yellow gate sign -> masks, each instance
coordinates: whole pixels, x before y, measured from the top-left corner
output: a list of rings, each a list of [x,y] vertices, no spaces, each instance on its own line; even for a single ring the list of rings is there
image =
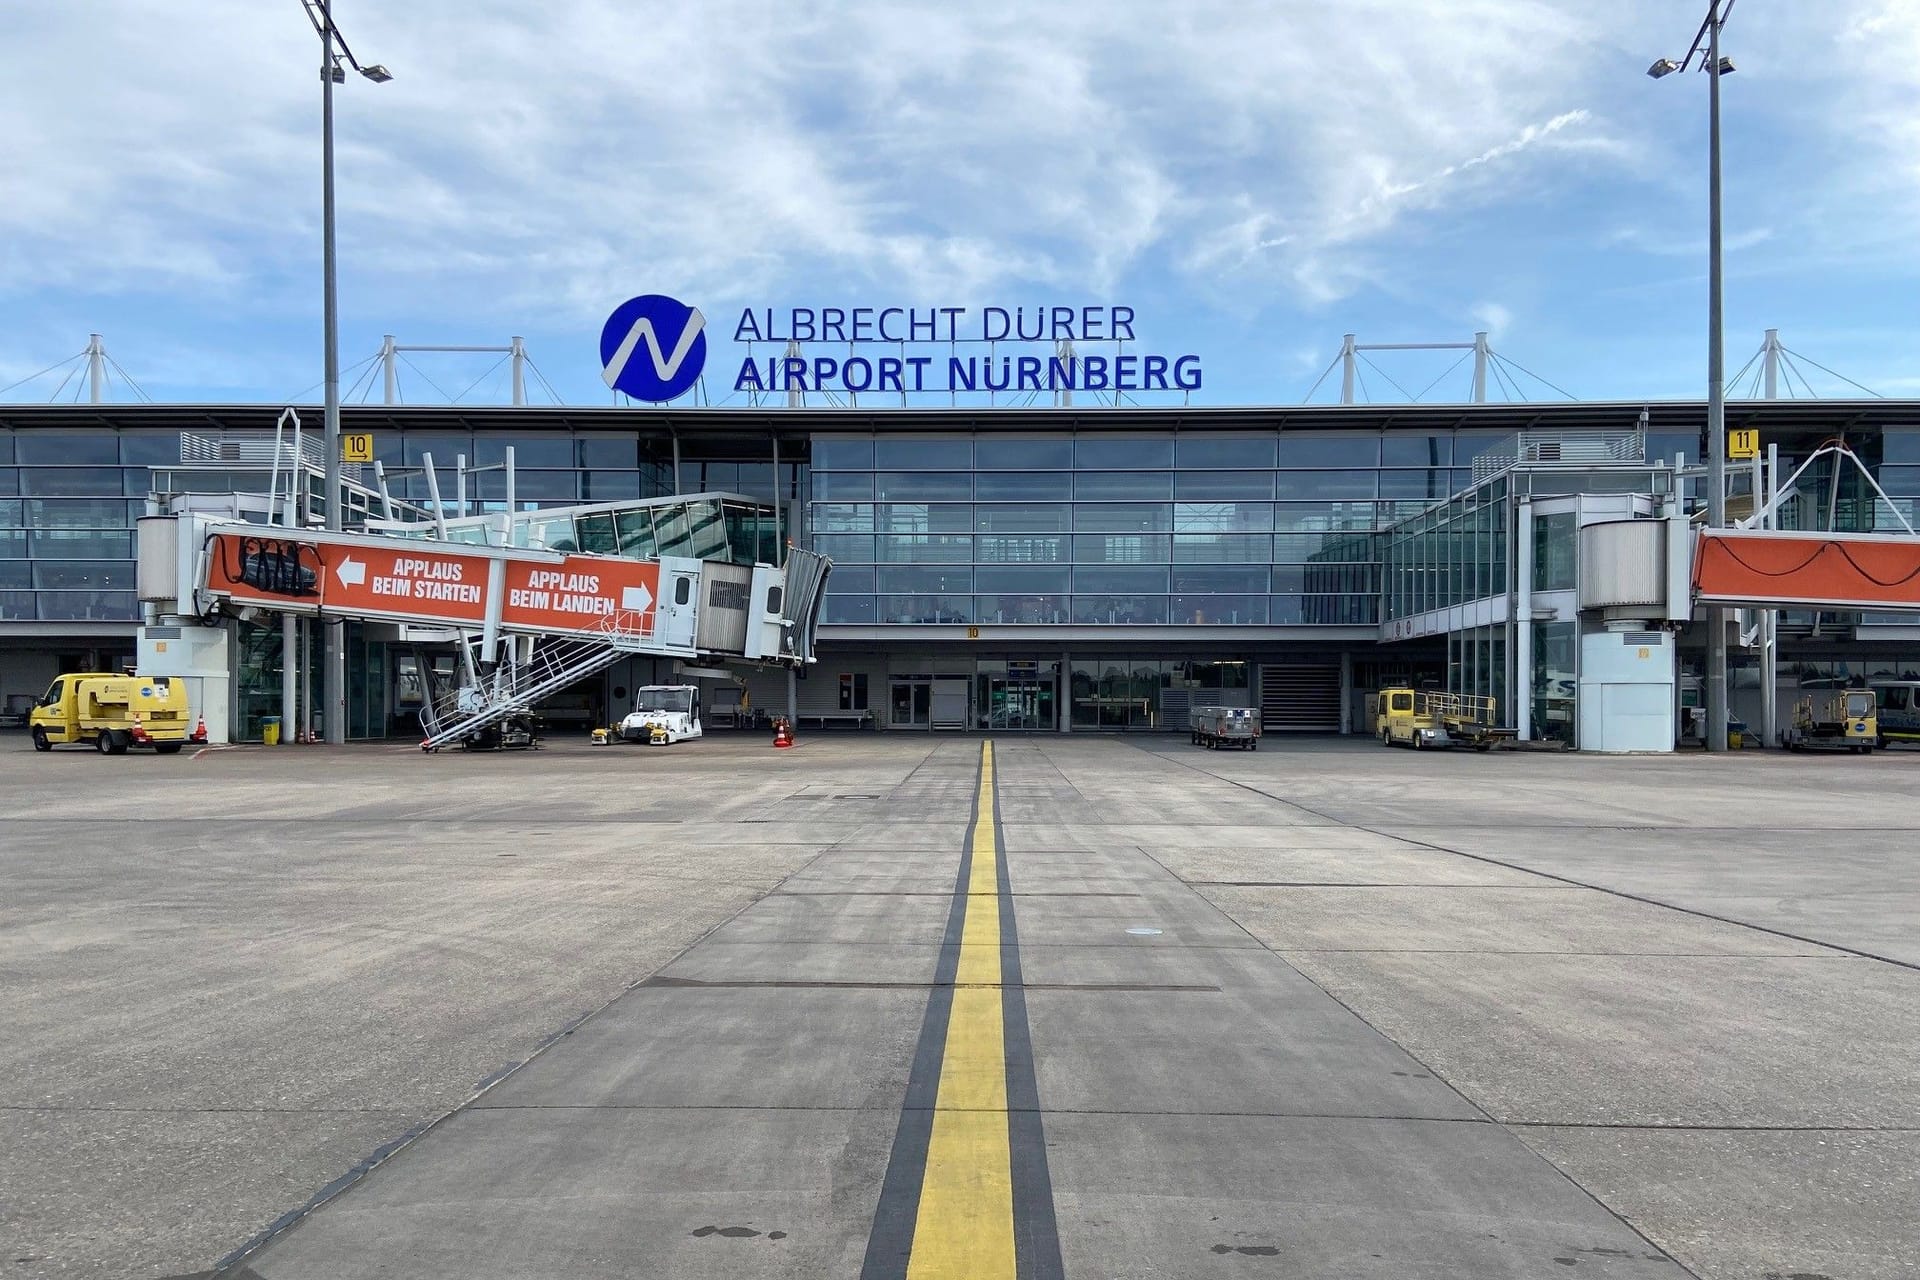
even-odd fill
[[[1735,459],[1753,459],[1759,456],[1759,433],[1757,429],[1733,429],[1728,432],[1727,457]]]
[[[372,433],[353,433],[341,435],[342,456],[341,461],[348,463],[371,463],[374,459],[374,437]]]

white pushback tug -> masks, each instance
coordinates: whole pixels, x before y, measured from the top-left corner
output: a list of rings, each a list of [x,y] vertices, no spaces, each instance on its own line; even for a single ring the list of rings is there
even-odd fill
[[[661,745],[667,745],[703,736],[700,691],[696,685],[648,685],[637,689],[633,711],[619,723],[619,736],[623,741]]]

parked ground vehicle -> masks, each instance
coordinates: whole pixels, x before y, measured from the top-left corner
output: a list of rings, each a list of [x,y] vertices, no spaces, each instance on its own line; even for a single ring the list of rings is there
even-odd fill
[[[1512,731],[1497,726],[1495,701],[1492,697],[1396,687],[1384,689],[1379,693],[1375,728],[1376,736],[1383,745],[1403,744],[1419,749],[1438,748],[1465,745],[1481,751],[1489,750],[1500,738],[1512,736]]]
[[[666,745],[703,736],[699,690],[694,685],[668,685],[664,686],[643,686],[637,690],[633,712],[620,721],[619,736],[626,741]]]
[[[1879,736],[1877,745],[1884,748],[1897,743],[1920,743],[1920,681],[1900,680],[1876,681],[1869,686],[1875,697]]]
[[[1870,754],[1880,739],[1875,692],[1869,689],[1847,689],[1804,695],[1795,706],[1793,726],[1787,731],[1786,744],[1790,751],[1809,749],[1844,749],[1857,754]]]
[[[1201,706],[1190,709],[1190,742],[1213,749],[1229,746],[1239,749],[1256,750],[1261,731],[1259,711],[1243,707]]]
[[[36,751],[49,751],[57,744],[88,744],[103,754],[125,754],[131,746],[151,747],[159,754],[175,754],[190,741],[204,742],[204,733],[190,732],[185,682],[159,677],[82,672],[58,677],[30,714],[30,732]]]

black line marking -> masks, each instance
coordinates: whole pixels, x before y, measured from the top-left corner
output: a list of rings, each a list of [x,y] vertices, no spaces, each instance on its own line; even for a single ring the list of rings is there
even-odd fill
[[[1011,887],[1009,860],[1003,842],[998,767],[990,814],[998,855],[996,860],[1001,939],[1003,1025],[1016,1274],[1019,1280],[1065,1280],[1046,1144],[1044,1122],[1037,1093],[1037,1076],[1024,992],[1014,897]]]
[[[974,829],[980,819],[978,800],[980,766],[976,764],[974,792],[946,928],[896,1130],[860,1274],[860,1280],[904,1280],[910,1259],[934,1118],[969,894]]]

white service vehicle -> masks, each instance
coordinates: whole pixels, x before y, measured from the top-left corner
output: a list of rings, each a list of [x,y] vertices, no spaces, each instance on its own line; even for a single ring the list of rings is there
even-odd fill
[[[703,736],[699,689],[692,685],[656,685],[637,689],[633,711],[620,722],[619,735],[623,741],[666,745]]]

